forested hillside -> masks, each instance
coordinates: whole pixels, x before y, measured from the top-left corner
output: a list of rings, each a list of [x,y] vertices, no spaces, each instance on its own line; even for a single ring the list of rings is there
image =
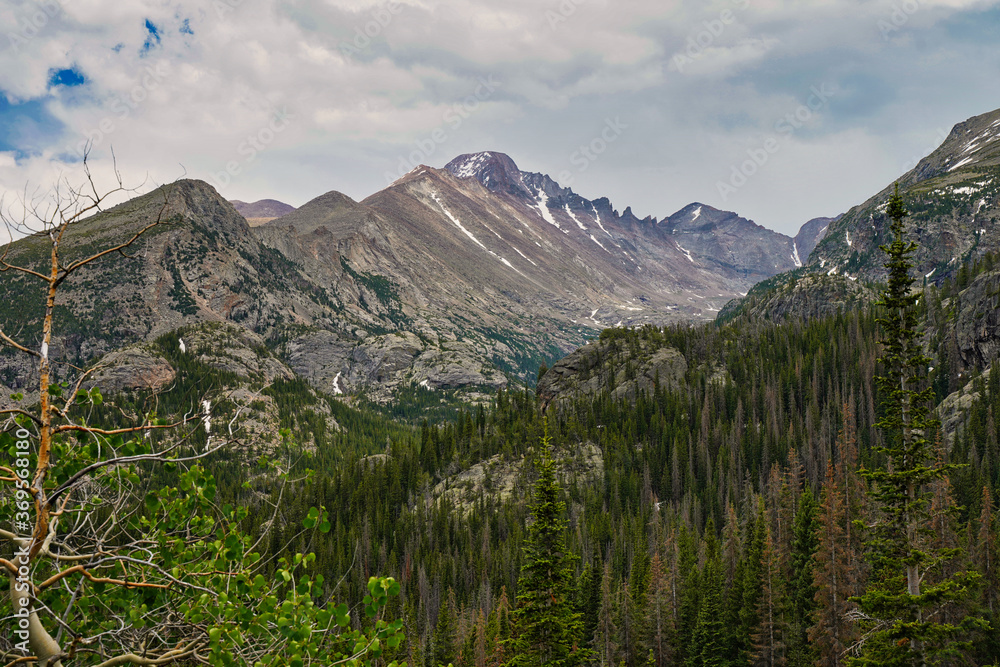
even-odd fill
[[[857,606],[848,597],[861,594],[875,579],[866,563],[863,527],[877,519],[860,469],[874,470],[885,461],[874,449],[882,444],[880,397],[874,383],[880,349],[875,309],[773,325],[741,319],[725,325],[606,330],[599,341],[600,364],[587,372],[605,378],[634,372],[634,359],[645,349],[675,348],[688,362],[680,386],[612,398],[610,390],[566,397],[545,411],[568,501],[568,546],[579,558],[574,595],[584,621],[583,639],[598,664],[771,664],[769,655],[791,664],[842,664],[863,636]],[[456,420],[424,424],[412,437],[392,438],[385,455],[326,468],[288,505],[287,531],[271,543],[275,549],[314,549],[323,570],[344,575],[343,587],[358,591],[371,573],[391,574],[401,582],[403,592],[394,611],[405,620],[406,640],[399,653],[414,665],[500,665],[520,568],[528,509],[521,494],[504,494],[505,475],[521,475],[514,487],[525,488],[534,480],[531,466],[515,470],[498,464],[536,456],[544,417],[533,391],[500,391],[490,409],[465,413]],[[941,460],[968,464],[934,487],[934,521],[926,527],[934,544],[962,549],[950,571],[973,567],[984,576],[973,604],[945,606],[940,613],[947,620],[977,609],[988,619],[996,609],[997,521],[993,518],[1000,476],[996,413],[1000,408],[1000,369],[982,373],[958,353],[954,327],[970,285],[996,275],[987,261],[961,271],[957,280],[924,291],[919,307],[922,336],[935,358],[928,382],[940,399],[967,384],[975,390],[948,431],[929,434]],[[307,543],[295,538],[298,514],[314,503],[328,507],[334,528],[321,543]],[[1000,654],[996,629],[978,635],[966,654],[976,664],[991,664]],[[600,478],[580,452],[591,442],[600,450]],[[483,461],[485,474],[458,479],[457,473]],[[944,573],[932,569],[927,582]]]
[[[105,399],[93,384],[114,368],[85,370],[77,383],[49,381],[47,330],[41,352],[14,346],[37,361],[42,390],[34,398],[14,393],[3,444],[19,467],[34,467],[36,520],[0,535],[46,563],[37,567],[37,593],[87,632],[91,643],[105,641],[88,664],[111,666],[114,653],[142,658],[131,647],[152,644],[160,664],[181,664],[210,650],[210,664],[328,664],[362,657],[369,666],[405,662],[416,667],[557,664],[694,665],[994,664],[1000,656],[997,495],[1000,491],[998,324],[1000,277],[993,254],[961,267],[939,286],[914,284],[901,240],[889,286],[870,285],[891,308],[861,299],[796,317],[793,310],[768,318],[753,309],[732,312],[724,322],[614,329],[540,373],[537,387],[499,389],[487,405],[463,406],[458,395],[411,385],[391,407],[324,393],[290,372],[260,340],[225,323],[193,323],[121,353],[145,359],[147,387],[129,386]],[[50,631],[33,611],[32,650],[47,657],[71,656],[49,610]],[[53,244],[53,277],[24,272],[58,289],[58,246]],[[30,443],[30,427],[39,431],[39,452],[15,459]],[[11,492],[3,500],[10,512],[31,505]],[[72,492],[74,522],[56,531]],[[77,575],[89,594],[55,585]],[[58,322],[51,297],[42,317],[47,328]],[[156,636],[162,615],[179,620]],[[18,568],[4,559],[14,592]],[[279,432],[271,441],[256,437],[260,429]],[[141,589],[142,607],[130,606],[134,590]],[[556,622],[559,634],[533,631]],[[90,522],[113,536],[106,544]],[[62,559],[87,563],[62,568]]]

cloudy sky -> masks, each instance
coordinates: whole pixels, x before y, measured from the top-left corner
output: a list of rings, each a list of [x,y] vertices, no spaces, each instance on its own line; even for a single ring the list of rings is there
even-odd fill
[[[1000,107],[1000,0],[345,0],[3,0],[0,9],[0,190],[41,192],[60,177],[79,180],[82,146],[92,143],[90,161],[99,179],[108,179],[112,147],[127,182],[154,185],[185,176],[210,181],[229,199],[276,198],[297,206],[331,189],[361,200],[420,162],[439,167],[458,154],[483,150],[507,152],[523,170],[545,172],[589,199],[607,195],[617,209],[663,218],[693,200],[735,211],[773,229],[792,233],[808,218],[842,212],[885,186],[941,142],[954,123]]]

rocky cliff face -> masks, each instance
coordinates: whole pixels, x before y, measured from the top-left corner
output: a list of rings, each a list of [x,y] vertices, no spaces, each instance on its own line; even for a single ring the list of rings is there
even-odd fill
[[[983,370],[993,362],[1000,353],[1000,271],[992,271],[979,275],[960,295],[956,305],[955,336],[960,354],[965,365]]]
[[[680,352],[672,348],[658,346],[642,338],[637,349],[622,350],[621,340],[613,336],[607,336],[600,340],[590,342],[560,360],[538,380],[537,392],[543,407],[580,398],[590,398],[606,389],[610,391],[612,399],[634,400],[641,390],[651,396],[656,388],[667,389],[678,386],[687,369],[687,362]],[[620,363],[623,353],[630,362],[626,366]]]
[[[1000,109],[957,124],[942,145],[896,181],[909,214],[906,220],[909,237],[918,243],[913,272],[927,282],[938,283],[955,273],[963,263],[1000,250]],[[825,281],[811,278],[794,289],[792,285],[808,276],[841,277],[851,282],[876,283],[885,280],[884,258],[878,246],[891,242],[885,208],[896,184],[891,184],[864,202],[835,219],[818,218],[805,224],[796,239],[802,238],[800,250],[808,245],[809,238],[819,238],[802,269],[756,285],[743,304],[728,304],[723,315],[729,319],[739,312],[759,312],[768,316],[799,313],[807,317],[831,311],[820,303],[831,298],[833,308],[845,303],[862,303],[872,295],[871,290],[841,280]]]
[[[931,280],[941,280],[963,262],[1000,250],[1000,109],[957,124],[941,146],[898,180],[901,195],[910,214],[906,222],[913,237],[920,245],[915,257],[915,271]],[[830,224],[826,235],[811,254],[808,264],[811,271],[845,275],[866,280],[880,280],[885,276],[878,245],[888,242],[888,222],[884,209],[895,185],[891,184],[883,190]]]

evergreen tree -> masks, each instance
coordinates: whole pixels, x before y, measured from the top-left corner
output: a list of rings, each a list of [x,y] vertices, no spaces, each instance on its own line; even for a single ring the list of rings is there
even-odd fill
[[[722,580],[720,570],[719,554],[710,552],[707,558],[702,574],[704,590],[695,628],[691,654],[687,662],[687,667],[721,667],[728,664],[725,659],[726,635],[722,617]]]
[[[593,648],[597,655],[600,666],[617,664],[618,649],[617,638],[618,630],[615,621],[615,608],[612,590],[612,579],[610,562],[605,562],[601,584],[601,591],[600,604],[596,628],[593,641]]]
[[[807,631],[811,623],[811,615],[815,608],[814,557],[818,549],[818,538],[817,505],[812,493],[807,487],[800,496],[798,508],[793,524],[793,539],[791,560],[792,572],[790,591],[791,617],[788,630],[788,663],[794,667],[812,665],[814,661],[813,651],[808,645]]]
[[[979,575],[963,572],[931,582],[927,576],[957,554],[958,549],[934,549],[929,540],[931,518],[929,485],[946,477],[952,467],[936,461],[928,436],[937,425],[930,417],[928,408],[934,389],[925,381],[929,360],[923,353],[917,330],[917,302],[920,294],[912,291],[911,256],[918,246],[905,238],[904,218],[907,214],[897,188],[885,211],[891,222],[892,243],[880,247],[887,255],[888,284],[880,300],[883,353],[880,360],[884,374],[876,378],[884,413],[878,425],[882,430],[882,443],[876,450],[886,458],[885,466],[863,473],[874,485],[870,492],[881,514],[867,543],[876,578],[857,601],[866,618],[867,637],[855,665],[928,665],[957,652],[960,632],[982,623],[967,615],[957,625],[939,621],[934,612],[947,602],[968,598],[968,585]]]
[[[449,589],[447,598],[441,605],[438,615],[433,636],[433,653],[432,663],[435,667],[452,663],[456,659],[457,651],[457,627],[454,590]]]
[[[753,645],[753,657],[752,664],[764,667],[775,667],[787,665],[785,636],[787,631],[783,608],[786,597],[776,550],[769,527],[765,527],[765,535],[763,551],[761,557],[761,595],[758,602],[758,615],[759,621],[752,635]]]
[[[509,642],[511,653],[508,667],[569,666],[581,664],[589,652],[579,646],[582,629],[581,615],[574,609],[573,594],[576,588],[573,564],[576,558],[569,553],[565,543],[566,509],[556,477],[550,439],[547,434],[542,439],[537,481],[531,511],[532,518],[524,548],[524,561],[518,582],[517,606],[513,613],[514,631]]]
[[[828,463],[826,480],[823,486],[819,517],[819,541],[814,572],[815,601],[814,624],[809,628],[808,635],[817,659],[815,663],[818,667],[841,667],[844,663],[844,655],[854,636],[853,626],[847,614],[856,607],[849,599],[849,583],[851,576],[848,559],[845,555],[847,548],[844,496],[835,476],[832,463]]]

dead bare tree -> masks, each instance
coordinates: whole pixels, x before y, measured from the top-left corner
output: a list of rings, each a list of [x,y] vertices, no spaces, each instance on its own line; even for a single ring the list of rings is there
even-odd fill
[[[346,606],[325,611],[313,603],[320,587],[301,589],[301,571],[312,561],[308,555],[281,565],[282,576],[268,581],[260,575],[265,563],[254,550],[260,543],[237,529],[248,510],[214,503],[214,480],[197,462],[238,440],[233,420],[219,437],[211,436],[201,451],[192,451],[191,436],[198,428],[211,429],[211,401],[200,401],[201,410],[166,420],[146,413],[127,426],[109,427],[89,423],[84,408],[102,403],[100,391],[86,384],[94,370],[64,365],[69,382],[53,384],[53,330],[60,289],[68,278],[99,262],[129,255],[142,237],[170,219],[170,189],[166,188],[157,214],[109,246],[68,259],[74,228],[102,210],[113,196],[132,194],[115,168],[116,186],[100,191],[84,158],[84,184],[77,188],[63,180],[49,195],[23,194],[14,207],[0,207],[0,215],[10,238],[0,254],[0,277],[18,273],[41,284],[45,301],[38,344],[0,326],[0,344],[30,358],[37,375],[37,405],[16,394],[10,406],[0,406],[0,419],[5,419],[0,445],[15,454],[12,466],[0,465],[0,505],[14,515],[12,530],[0,529],[0,538],[10,543],[11,558],[0,558],[0,568],[8,574],[14,638],[22,640],[3,656],[8,665],[36,664],[51,667],[79,665],[256,664],[284,664],[273,657],[300,654],[326,656],[320,664],[338,664],[378,650],[380,640],[398,638],[400,626],[379,620],[366,635],[358,630],[335,630],[348,626]],[[142,495],[140,465],[169,464],[182,470],[177,485]],[[19,261],[15,239],[29,235],[45,239],[46,257],[42,262]],[[373,578],[370,584],[376,612],[399,587],[390,580]],[[272,471],[282,486],[267,526],[273,524],[288,478],[287,469],[275,464]],[[310,513],[304,530],[323,530],[323,508]],[[306,629],[303,640],[289,640],[288,627]],[[297,610],[292,623],[278,614],[279,608]],[[171,438],[149,438],[150,433],[166,431]]]

